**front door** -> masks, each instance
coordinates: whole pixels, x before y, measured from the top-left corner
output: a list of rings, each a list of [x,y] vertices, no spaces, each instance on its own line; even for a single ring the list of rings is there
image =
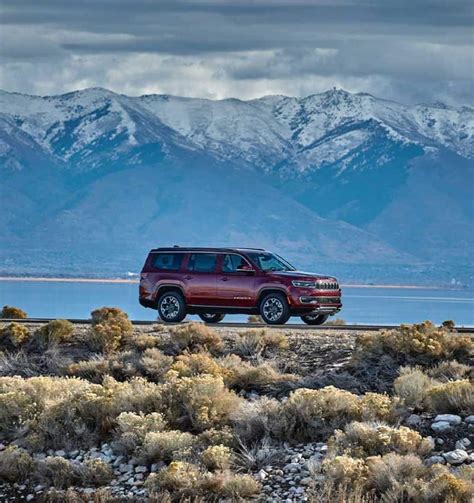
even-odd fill
[[[203,305],[210,306],[216,304],[216,277],[217,253],[191,253],[188,262],[183,278],[185,285],[187,301],[188,305]]]
[[[221,256],[217,278],[217,289],[218,305],[222,306],[239,307],[253,307],[255,304],[255,273],[254,269],[244,257],[236,254],[226,254]]]

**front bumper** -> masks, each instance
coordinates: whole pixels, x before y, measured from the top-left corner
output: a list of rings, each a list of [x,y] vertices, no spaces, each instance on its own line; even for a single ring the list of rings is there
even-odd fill
[[[290,297],[291,308],[295,312],[309,314],[324,314],[333,315],[340,311],[342,307],[341,296],[341,290],[330,291],[332,292],[310,289],[293,288],[291,292]]]

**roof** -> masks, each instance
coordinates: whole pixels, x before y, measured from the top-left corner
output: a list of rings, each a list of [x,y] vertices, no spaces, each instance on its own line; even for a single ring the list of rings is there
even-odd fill
[[[267,251],[261,248],[229,247],[188,247],[174,246],[172,247],[163,247],[152,249],[151,252],[207,252],[235,252],[258,251]]]

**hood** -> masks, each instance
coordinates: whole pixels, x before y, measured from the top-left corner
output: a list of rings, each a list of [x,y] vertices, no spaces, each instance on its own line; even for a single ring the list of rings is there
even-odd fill
[[[321,274],[309,272],[299,271],[274,271],[269,274],[280,277],[295,278],[311,280],[317,279],[319,280],[323,279],[324,280],[337,281],[336,278]]]

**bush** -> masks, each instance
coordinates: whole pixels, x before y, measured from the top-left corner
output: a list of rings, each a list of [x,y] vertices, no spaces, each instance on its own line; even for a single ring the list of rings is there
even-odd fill
[[[223,445],[217,445],[213,446],[210,446],[204,450],[201,456],[201,460],[208,470],[224,470],[229,468],[232,460],[232,454],[231,450],[227,447]]]
[[[435,385],[428,389],[427,403],[430,410],[437,413],[463,413],[470,414],[474,409],[474,383],[466,379],[462,380],[452,381]]]
[[[200,352],[198,353],[187,353],[177,356],[171,367],[171,370],[181,377],[190,377],[202,374],[208,374],[215,377],[221,377],[225,378],[232,373],[223,367],[223,366],[216,362],[209,353]]]
[[[114,476],[112,468],[107,463],[100,459],[88,459],[79,466],[77,472],[82,485],[89,487],[93,486],[98,487],[108,484],[112,480]]]
[[[397,395],[404,400],[407,405],[416,409],[423,409],[430,387],[434,385],[435,381],[422,371],[421,368],[404,367],[400,369],[400,375],[394,382],[394,390]]]
[[[383,355],[390,355],[400,361],[408,361],[410,358],[425,364],[434,363],[444,359],[455,359],[459,361],[467,361],[474,350],[474,340],[468,336],[455,335],[449,327],[437,327],[428,321],[419,324],[409,325],[401,325],[399,329],[393,330],[361,334],[356,340],[355,352],[353,357],[356,362],[367,357],[379,357]]]
[[[214,354],[217,354],[221,352],[223,346],[222,341],[218,333],[207,325],[193,322],[180,325],[173,329],[171,334],[174,343],[180,351],[187,349],[191,351],[199,350],[200,351],[208,351]]]
[[[396,428],[380,423],[357,422],[353,422],[345,426],[344,431],[337,430],[329,442],[329,450],[331,454],[338,455],[347,455],[358,458],[370,456],[382,455],[394,451],[400,454],[416,454],[423,455],[429,453],[433,447],[431,440],[423,438],[418,432],[403,426]]]
[[[271,399],[267,397],[261,397],[260,399],[251,402],[247,401],[243,401],[237,409],[232,413],[231,417],[235,433],[238,439],[245,444],[249,444],[258,440],[270,436],[274,431],[276,435],[283,435],[284,433],[280,427],[280,403],[275,399]]]
[[[34,467],[34,460],[25,450],[21,449],[14,445],[10,445],[0,452],[0,480],[4,480],[10,482],[21,482],[27,479]]]
[[[299,389],[292,393],[288,399],[281,407],[282,434],[290,438],[314,440],[316,438],[322,438],[336,428],[359,417],[360,409],[358,396],[347,391],[340,390],[332,386],[329,386],[318,390],[306,389]]]
[[[236,338],[233,347],[232,352],[244,357],[256,357],[256,356],[288,348],[289,344],[288,338],[283,334],[276,332],[269,332],[264,329],[251,329],[239,333]]]
[[[151,432],[157,432],[161,431],[165,428],[166,424],[162,414],[156,413],[151,413],[147,415],[130,412],[122,412],[116,419],[117,428],[115,434],[116,440],[113,445],[115,449],[125,452],[133,453],[137,447],[142,445],[146,435]]]
[[[143,374],[154,381],[159,381],[171,367],[173,360],[173,358],[164,354],[157,348],[149,348],[144,351],[140,361],[140,366]]]
[[[101,357],[93,357],[90,359],[73,363],[67,366],[65,373],[70,376],[79,377],[95,383],[100,384],[105,376],[111,373],[110,362],[108,359]]]
[[[37,469],[35,474],[43,484],[51,485],[59,489],[65,489],[73,485],[76,480],[76,475],[74,467],[70,461],[62,457],[56,456],[49,456],[46,458],[38,462]]]
[[[241,474],[233,475],[229,474],[228,478],[224,478],[221,491],[223,495],[236,500],[250,498],[259,493],[261,488],[259,483],[249,475]]]
[[[11,306],[5,305],[5,307],[4,305],[0,314],[0,318],[5,319],[24,319],[28,317],[27,313],[19,308]]]
[[[180,378],[171,370],[168,374],[169,380],[163,388],[163,397],[165,401],[167,418],[169,423],[199,431],[212,427],[220,427],[229,423],[229,416],[238,406],[242,400],[233,392],[228,390],[225,386],[222,378],[206,374]]]
[[[29,331],[27,327],[18,323],[13,322],[4,327],[0,329],[0,345],[9,349],[18,347],[24,343],[29,339]]]
[[[91,312],[92,324],[92,333],[88,341],[94,349],[107,353],[117,350],[125,340],[125,338],[130,336],[133,331],[133,326],[129,320],[127,314],[118,308],[112,307],[104,307]]]
[[[44,325],[35,332],[34,337],[34,341],[41,347],[46,347],[53,344],[59,344],[71,341],[70,340],[74,331],[74,325],[66,320],[53,320]]]
[[[442,361],[436,366],[432,368],[427,370],[428,375],[436,380],[444,382],[452,380],[460,380],[468,378],[472,374],[473,370],[472,366],[463,364],[458,362],[454,360],[448,361]]]
[[[150,432],[145,435],[142,448],[140,450],[140,455],[146,462],[151,463],[159,461],[168,461],[182,457],[190,453],[190,449],[196,444],[197,437],[189,433],[176,430],[170,431]]]
[[[157,492],[161,490],[167,490],[173,493],[178,493],[185,494],[189,492],[196,494],[202,475],[197,466],[186,462],[174,461],[168,466],[156,473],[151,474],[148,478],[145,483],[146,488],[151,492]]]
[[[340,455],[324,460],[322,466],[322,470],[325,475],[331,479],[331,481],[337,485],[352,485],[363,484],[367,481],[368,473],[367,465],[364,460],[355,458],[345,455]]]

